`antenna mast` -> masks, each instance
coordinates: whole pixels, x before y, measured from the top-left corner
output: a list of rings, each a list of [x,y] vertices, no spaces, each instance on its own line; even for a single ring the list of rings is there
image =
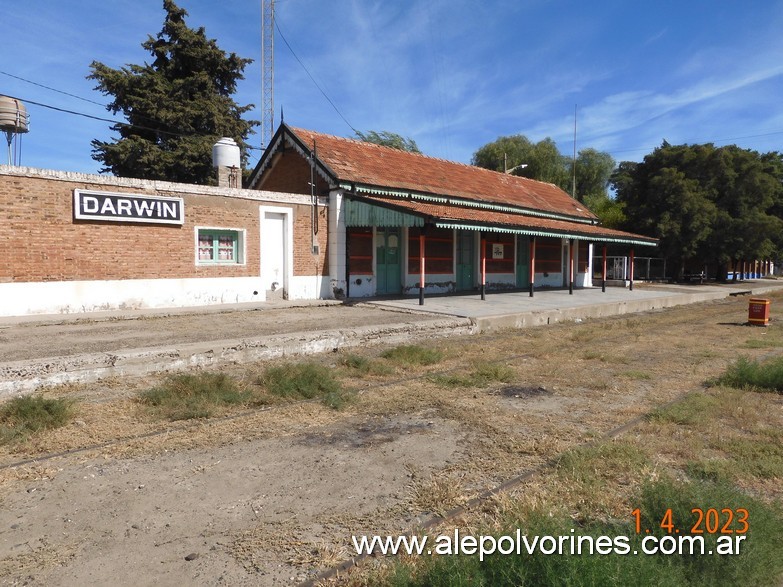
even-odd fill
[[[261,147],[265,149],[269,144],[274,133],[274,6],[275,0],[262,0],[262,42],[261,52],[262,74],[262,104]]]

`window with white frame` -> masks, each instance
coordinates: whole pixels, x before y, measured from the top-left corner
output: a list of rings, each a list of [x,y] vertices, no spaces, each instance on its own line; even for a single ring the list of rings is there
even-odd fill
[[[231,265],[244,263],[244,230],[208,228],[197,228],[197,243],[196,258],[197,264],[212,265],[210,264]]]

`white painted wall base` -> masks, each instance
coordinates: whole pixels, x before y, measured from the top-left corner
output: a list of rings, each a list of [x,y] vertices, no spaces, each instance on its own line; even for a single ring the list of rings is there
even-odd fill
[[[294,276],[290,277],[290,283],[288,299],[293,300],[327,299],[332,297],[330,293],[330,280],[329,276],[320,276],[315,275],[311,276]]]
[[[36,314],[65,314],[98,311],[153,308],[200,306],[248,302],[263,302],[265,298],[258,277],[239,277],[235,278],[206,278],[88,281],[25,283],[0,283],[0,316],[20,316]]]

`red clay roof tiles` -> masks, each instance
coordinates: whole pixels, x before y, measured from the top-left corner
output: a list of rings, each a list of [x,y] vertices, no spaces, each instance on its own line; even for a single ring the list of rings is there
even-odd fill
[[[343,182],[454,197],[543,211],[584,219],[596,219],[588,209],[555,185],[534,180],[488,170],[478,167],[415,154],[352,139],[338,137],[298,128],[290,129],[309,150],[316,145],[318,159],[327,165],[336,175],[336,179]]]

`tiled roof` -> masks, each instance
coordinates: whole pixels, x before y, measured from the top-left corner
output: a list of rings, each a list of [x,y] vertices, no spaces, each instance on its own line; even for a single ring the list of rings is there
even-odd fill
[[[526,178],[501,173],[473,166],[415,154],[360,141],[323,134],[304,129],[287,127],[307,149],[312,149],[315,142],[318,160],[329,168],[339,182],[417,192],[536,210],[582,219],[595,220],[595,216],[588,209],[555,185]]]
[[[366,197],[355,198],[371,204],[395,208],[407,212],[424,216],[431,220],[441,224],[459,224],[484,225],[488,228],[516,230],[576,237],[585,237],[590,240],[655,245],[656,239],[607,228],[588,223],[564,221],[519,214],[507,213],[448,205],[444,205],[396,198]]]

